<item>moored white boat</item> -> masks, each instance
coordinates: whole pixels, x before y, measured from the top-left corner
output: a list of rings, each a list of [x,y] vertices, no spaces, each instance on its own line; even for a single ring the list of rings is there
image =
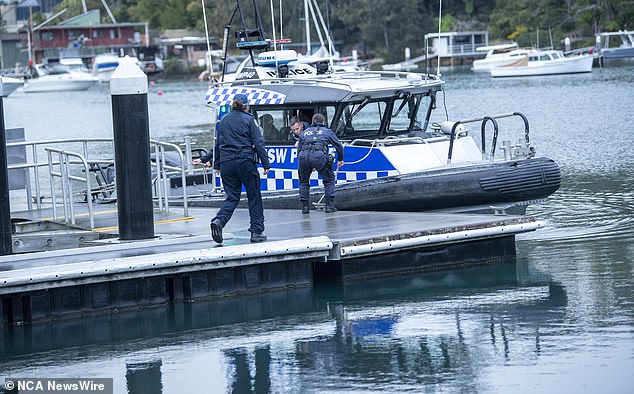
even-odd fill
[[[562,51],[554,50],[546,50],[544,51],[534,51],[528,56],[522,58],[511,64],[504,66],[490,68],[491,77],[504,77],[535,76],[560,74],[583,73],[592,72],[593,55],[587,54],[565,57]]]
[[[488,71],[493,67],[505,66],[516,61],[524,56],[528,56],[533,50],[532,48],[519,48],[517,43],[512,43],[508,44],[503,44],[479,47],[475,49],[478,51],[486,51],[487,53],[484,59],[477,59],[473,61],[472,68],[473,71]]]
[[[27,80],[24,86],[23,91],[27,93],[59,91],[79,91],[88,89],[97,83],[98,79],[89,73],[85,72],[70,70],[66,67],[62,65],[55,65],[50,67],[42,65],[35,65],[35,75],[31,78]]]

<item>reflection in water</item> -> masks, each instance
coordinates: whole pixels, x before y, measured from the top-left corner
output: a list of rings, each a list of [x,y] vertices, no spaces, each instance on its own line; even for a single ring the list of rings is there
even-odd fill
[[[359,390],[381,387],[390,392],[416,387],[449,384],[469,392],[481,390],[478,377],[493,360],[509,361],[540,356],[541,329],[561,324],[567,302],[566,291],[530,265],[520,263],[486,266],[463,270],[340,285],[332,284],[247,297],[229,298],[107,316],[13,328],[3,332],[1,369],[14,376],[36,370],[40,374],[52,368],[63,375],[73,376],[78,365],[96,365],[108,360],[124,363],[127,394],[172,392],[186,388],[217,392],[248,393]],[[199,369],[217,377],[210,387],[204,377],[189,371]],[[160,361],[134,361],[140,355]],[[113,377],[116,383],[122,379],[115,369]],[[96,366],[92,373],[104,376]],[[171,360],[167,366],[159,360]]]
[[[269,393],[271,388],[270,369],[271,359],[270,348],[267,346],[256,348],[254,352],[254,357],[255,373],[252,377],[249,359],[249,355],[246,349],[242,348],[230,349],[224,351],[227,358],[227,363],[234,369],[229,380],[233,382],[231,385],[231,393],[254,393],[258,394],[265,393]]]
[[[161,371],[161,360],[144,363],[134,363],[126,364],[126,379],[128,394],[158,394],[162,393]]]

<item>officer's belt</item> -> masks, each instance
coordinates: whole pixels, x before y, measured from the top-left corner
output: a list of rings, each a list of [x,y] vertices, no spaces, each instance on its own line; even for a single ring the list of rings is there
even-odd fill
[[[307,143],[302,146],[302,150],[306,150],[321,151],[327,153],[326,145],[325,147],[322,143],[314,142],[310,142],[308,143]]]
[[[242,152],[232,153],[227,153],[221,154],[221,161],[226,161],[238,159],[252,159],[253,161],[254,157],[255,151],[247,152],[249,151],[240,151]]]

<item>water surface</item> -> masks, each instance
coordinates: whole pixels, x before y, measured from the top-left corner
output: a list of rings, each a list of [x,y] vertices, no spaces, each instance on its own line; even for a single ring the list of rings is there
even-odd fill
[[[530,121],[530,137],[539,154],[553,158],[562,166],[562,188],[548,200],[530,207],[528,212],[547,222],[546,228],[517,237],[517,263],[372,281],[360,284],[319,286],[255,296],[182,305],[3,330],[0,345],[0,378],[10,376],[35,377],[113,377],[116,393],[315,392],[433,392],[532,393],[555,392],[596,393],[631,393],[634,382],[634,153],[631,142],[634,111],[634,63],[624,63],[585,74],[532,78],[494,79],[462,69],[444,71],[446,101],[439,99],[436,121],[445,120],[444,107],[452,120],[517,111],[524,113]],[[6,127],[25,127],[29,139],[81,136],[111,137],[110,91],[103,85],[82,93],[16,95],[5,99]],[[187,135],[203,141],[209,138],[210,110],[204,107],[204,83],[160,81],[149,88],[151,138],[178,140]],[[501,120],[501,128],[513,130],[522,137],[522,124],[515,119]]]

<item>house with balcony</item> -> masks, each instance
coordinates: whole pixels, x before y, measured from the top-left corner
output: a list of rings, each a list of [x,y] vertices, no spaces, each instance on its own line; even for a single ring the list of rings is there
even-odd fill
[[[55,25],[36,26],[32,29],[24,28],[20,29],[21,45],[23,50],[28,51],[30,45],[31,57],[35,63],[50,62],[56,62],[65,57],[81,57],[87,65],[97,54],[113,52],[122,55],[129,55],[148,58],[156,55],[158,48],[151,48],[150,32],[147,23],[101,23],[100,11],[95,9],[65,20]],[[139,56],[140,52],[144,56]]]
[[[485,53],[475,50],[479,47],[488,45],[488,31],[470,31],[466,32],[451,32],[429,33],[424,36],[428,55],[428,59],[439,57],[442,63],[451,65],[462,64],[469,64],[475,59],[484,57]]]

